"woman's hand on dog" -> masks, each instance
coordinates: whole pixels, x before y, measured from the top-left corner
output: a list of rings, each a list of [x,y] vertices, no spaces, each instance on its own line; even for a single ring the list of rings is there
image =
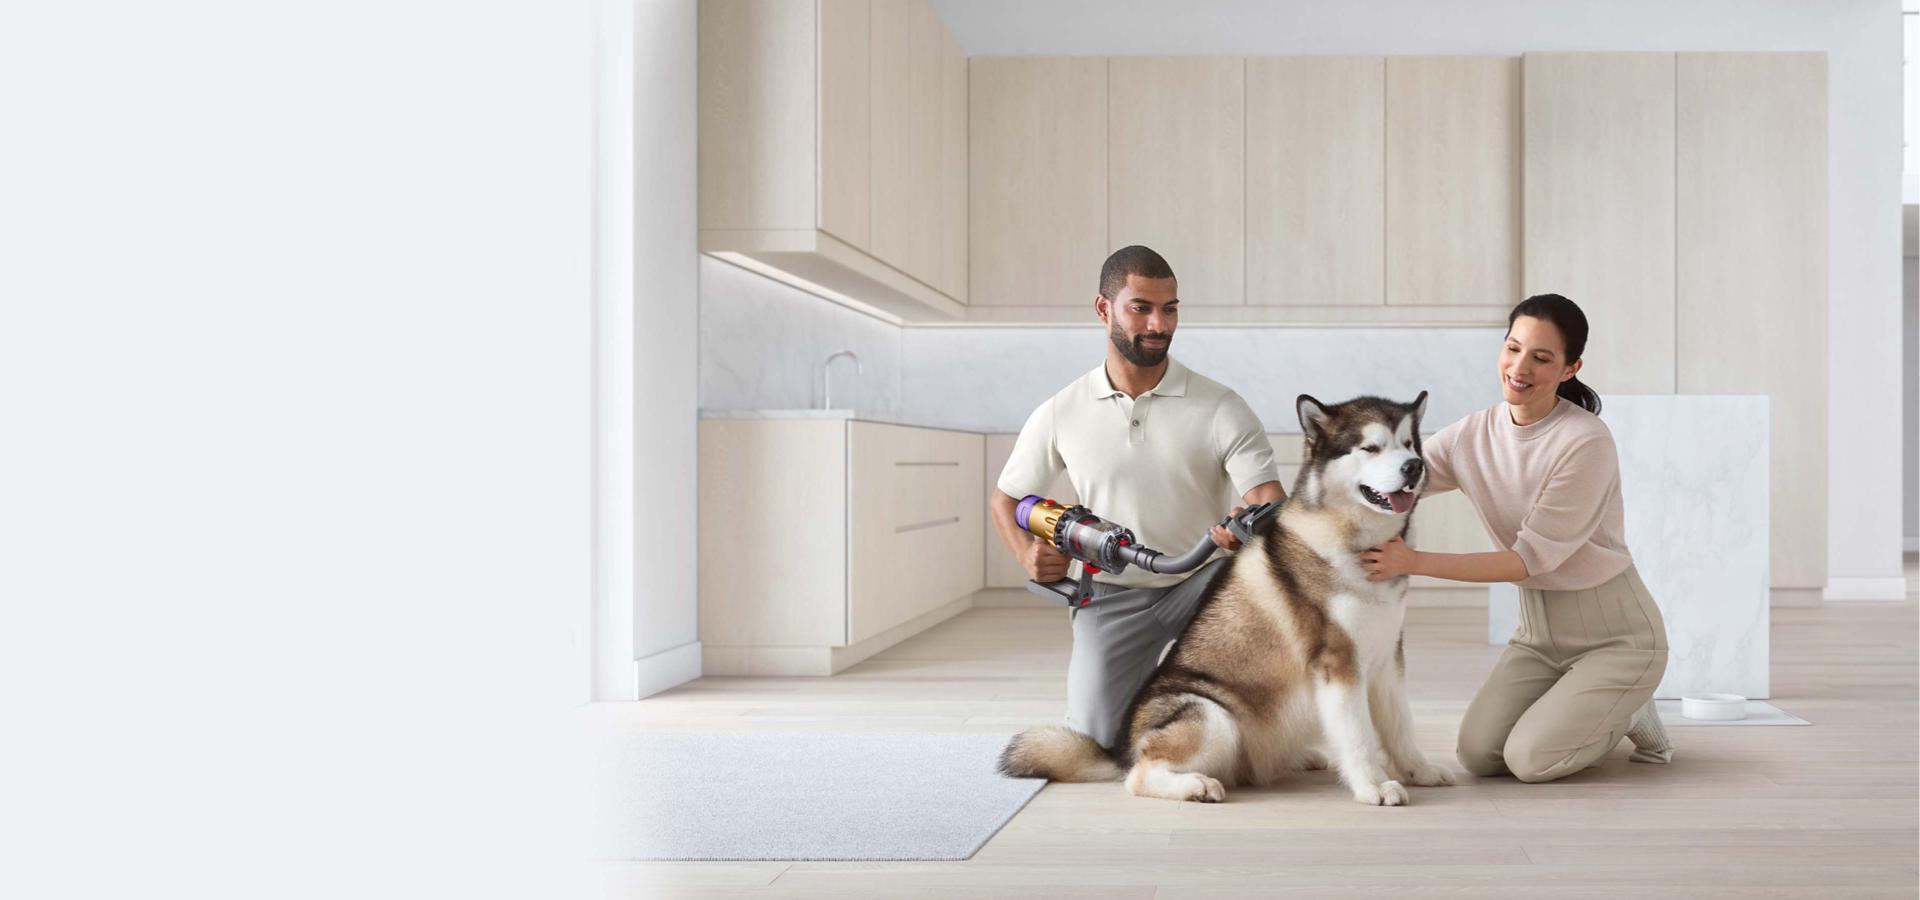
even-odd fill
[[[1367,580],[1371,582],[1381,581],[1400,576],[1414,574],[1420,553],[1407,545],[1401,537],[1395,536],[1385,543],[1361,552],[1359,558],[1360,566],[1368,572]]]

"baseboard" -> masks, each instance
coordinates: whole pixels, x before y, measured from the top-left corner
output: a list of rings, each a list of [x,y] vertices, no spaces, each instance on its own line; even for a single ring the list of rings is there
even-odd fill
[[[1771,588],[1770,592],[1769,605],[1773,607],[1818,607],[1822,601],[1822,590],[1817,588]]]
[[[864,640],[848,646],[831,648],[832,672],[837,674],[845,669],[971,608],[972,594],[956,599]]]
[[[1920,553],[1920,536],[1908,536],[1904,538],[1904,552],[1909,554]]]
[[[696,679],[702,676],[702,645],[698,640],[656,653],[635,661],[635,670],[638,688],[637,697],[642,699]]]
[[[969,609],[972,595],[961,597],[854,644],[842,647],[820,646],[705,646],[703,650],[704,673],[710,676],[821,677],[834,675],[882,651]]]
[[[1825,601],[1904,601],[1906,596],[1906,579],[1902,576],[1884,577],[1831,577],[1823,595]]]

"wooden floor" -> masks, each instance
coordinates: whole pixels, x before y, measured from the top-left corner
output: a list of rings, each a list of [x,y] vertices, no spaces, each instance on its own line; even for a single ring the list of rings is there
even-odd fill
[[[1625,742],[1601,766],[1559,782],[1532,786],[1504,778],[1413,790],[1413,805],[1400,808],[1361,807],[1324,771],[1275,788],[1230,790],[1225,804],[1176,803],[1130,797],[1119,784],[1049,785],[970,861],[932,863],[596,863],[595,879],[608,896],[997,897],[1231,897],[1285,894],[1313,897],[1915,897],[1920,891],[1920,694],[1916,690],[1917,609],[1910,556],[1908,600],[1901,604],[1842,604],[1773,610],[1773,703],[1814,723],[1812,727],[1673,727],[1677,760],[1667,767],[1627,762]],[[590,707],[593,728],[688,731],[807,730],[1012,731],[1061,719],[1069,633],[1061,611],[979,607],[831,679],[705,678],[643,702]],[[1499,651],[1484,642],[1484,609],[1411,609],[1406,643],[1411,697],[1421,748],[1450,766],[1456,729],[1467,701]]]

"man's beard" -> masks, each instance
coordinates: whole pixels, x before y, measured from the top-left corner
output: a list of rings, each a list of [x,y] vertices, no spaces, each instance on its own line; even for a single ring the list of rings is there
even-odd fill
[[[1145,334],[1129,337],[1116,322],[1110,328],[1110,337],[1114,346],[1125,359],[1134,365],[1143,368],[1152,368],[1161,364],[1165,359],[1170,348],[1170,335],[1154,334]],[[1141,342],[1149,338],[1167,341],[1167,346],[1159,349],[1149,349],[1144,347]]]

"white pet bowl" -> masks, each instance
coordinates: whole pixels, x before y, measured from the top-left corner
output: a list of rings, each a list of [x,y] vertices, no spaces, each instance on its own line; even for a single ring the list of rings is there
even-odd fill
[[[1682,715],[1688,719],[1726,721],[1745,719],[1746,698],[1738,695],[1719,693],[1706,693],[1697,695],[1686,695],[1682,697]]]

